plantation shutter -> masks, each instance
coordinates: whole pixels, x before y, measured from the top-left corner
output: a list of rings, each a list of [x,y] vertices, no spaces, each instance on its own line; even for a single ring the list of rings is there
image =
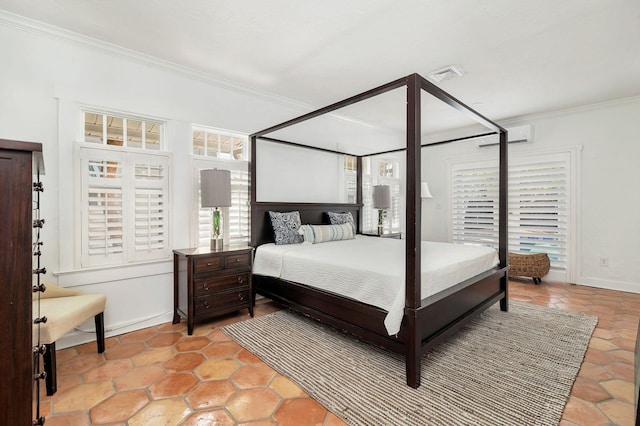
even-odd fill
[[[387,232],[400,232],[401,230],[400,222],[401,208],[401,186],[400,179],[387,177],[378,177],[378,184],[387,185],[390,187],[391,201],[391,208],[387,210],[387,213],[384,219],[384,227]]]
[[[363,204],[362,213],[362,225],[361,227],[363,232],[375,232],[377,225],[377,214],[373,216],[372,183],[371,175],[362,175],[363,180],[362,185],[362,200]]]
[[[543,252],[548,254],[553,268],[566,271],[567,265],[569,202],[569,154],[549,154],[542,156],[530,157],[513,161],[509,168],[509,251],[524,253],[536,253]]]
[[[139,155],[131,155],[134,184],[134,219],[133,224],[134,230],[134,240],[130,247],[132,260],[142,260],[162,257],[168,248],[168,205],[167,201],[168,187],[168,158],[141,154]]]
[[[570,192],[570,153],[554,153],[511,158],[508,173],[508,213],[509,251],[520,253],[548,253],[554,273],[560,273],[565,275],[554,275],[559,279],[565,279],[568,267],[569,250]],[[456,243],[485,245],[492,247],[498,247],[498,169],[494,162],[452,165],[452,241]]]
[[[496,165],[486,163],[470,165],[455,165],[452,169],[452,239],[453,243],[481,245],[492,247],[498,247],[498,169]]]
[[[137,154],[102,148],[82,147],[80,153],[82,171],[81,178],[81,261],[82,267],[123,264],[136,261],[168,258],[170,252],[168,232],[169,222],[169,194],[168,190],[169,174],[169,156],[165,154]]]
[[[221,208],[223,216],[223,224],[225,244],[247,244],[250,237],[250,217],[249,194],[249,172],[240,170],[231,170],[231,196],[232,206],[225,208]],[[198,206],[198,233],[197,238],[199,247],[210,247],[212,213],[210,208],[200,208],[199,175],[202,169],[214,168],[215,166],[203,167],[204,164],[199,162],[200,166],[197,170],[197,182],[198,194],[197,198]],[[245,168],[247,164],[242,164]]]
[[[81,165],[83,173],[82,186],[82,260],[82,266],[89,266],[110,264],[122,262],[124,258],[124,248],[123,233],[124,229],[123,196],[124,171],[122,155],[118,153],[104,153],[96,150],[82,149],[81,154]]]
[[[357,192],[357,175],[355,172],[345,171],[344,176],[344,185],[346,197],[346,202],[352,204],[356,204]]]
[[[231,193],[232,205],[228,210],[228,219],[229,229],[228,227],[229,242],[233,244],[238,243],[248,243],[249,239],[249,224],[250,220],[249,215],[249,173],[241,171],[231,171]]]

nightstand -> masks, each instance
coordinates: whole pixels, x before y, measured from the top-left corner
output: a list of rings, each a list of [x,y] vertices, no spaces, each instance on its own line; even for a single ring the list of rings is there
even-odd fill
[[[213,317],[243,309],[248,308],[250,316],[253,317],[252,289],[251,272],[253,256],[253,247],[243,246],[231,246],[215,251],[205,248],[173,250],[174,254],[174,311],[173,324],[179,323],[181,316],[187,318],[188,335],[192,335],[194,323],[205,321]]]
[[[396,233],[387,233],[380,235],[372,233],[364,233],[361,235],[370,236],[384,238],[401,239],[402,235],[402,233],[398,232]]]

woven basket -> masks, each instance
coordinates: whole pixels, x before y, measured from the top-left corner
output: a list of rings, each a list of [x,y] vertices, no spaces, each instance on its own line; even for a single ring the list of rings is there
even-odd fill
[[[541,253],[525,254],[509,252],[509,262],[510,266],[509,275],[514,276],[522,276],[532,278],[536,284],[541,283],[541,278],[549,272],[550,268],[550,261],[548,255],[545,253]]]

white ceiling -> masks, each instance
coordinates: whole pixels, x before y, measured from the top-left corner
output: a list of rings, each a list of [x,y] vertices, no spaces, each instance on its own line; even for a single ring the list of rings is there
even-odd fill
[[[640,0],[328,0],[45,0],[0,0],[0,9],[147,54],[209,74],[221,80],[317,108],[412,73],[426,75],[431,71],[453,63],[459,65],[468,73],[460,78],[442,82],[439,86],[494,121],[530,114],[640,95]]]

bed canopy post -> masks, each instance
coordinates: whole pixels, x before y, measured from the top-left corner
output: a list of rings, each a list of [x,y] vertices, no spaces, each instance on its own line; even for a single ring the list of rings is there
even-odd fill
[[[508,175],[508,144],[507,131],[504,129],[500,129],[499,138],[499,246],[498,250],[499,260],[499,267],[504,268],[508,267]],[[500,301],[500,307],[502,311],[508,311],[508,273],[501,278],[501,290],[504,291],[504,296]]]
[[[356,156],[356,167],[357,171],[356,178],[356,198],[355,203],[362,206],[363,198],[362,194],[363,182],[363,161],[362,156]],[[363,229],[362,223],[363,221],[361,216],[357,221],[358,225],[357,233],[362,233]],[[362,216],[362,213],[359,215]]]
[[[421,79],[419,75],[413,74],[407,77],[406,157],[407,161],[406,180],[406,240],[405,291],[405,312],[407,323],[407,332],[409,336],[406,347],[406,362],[407,384],[415,389],[420,386],[421,360],[422,348],[420,324],[417,318],[418,309],[421,305],[421,206],[418,189],[420,187],[421,169]]]

